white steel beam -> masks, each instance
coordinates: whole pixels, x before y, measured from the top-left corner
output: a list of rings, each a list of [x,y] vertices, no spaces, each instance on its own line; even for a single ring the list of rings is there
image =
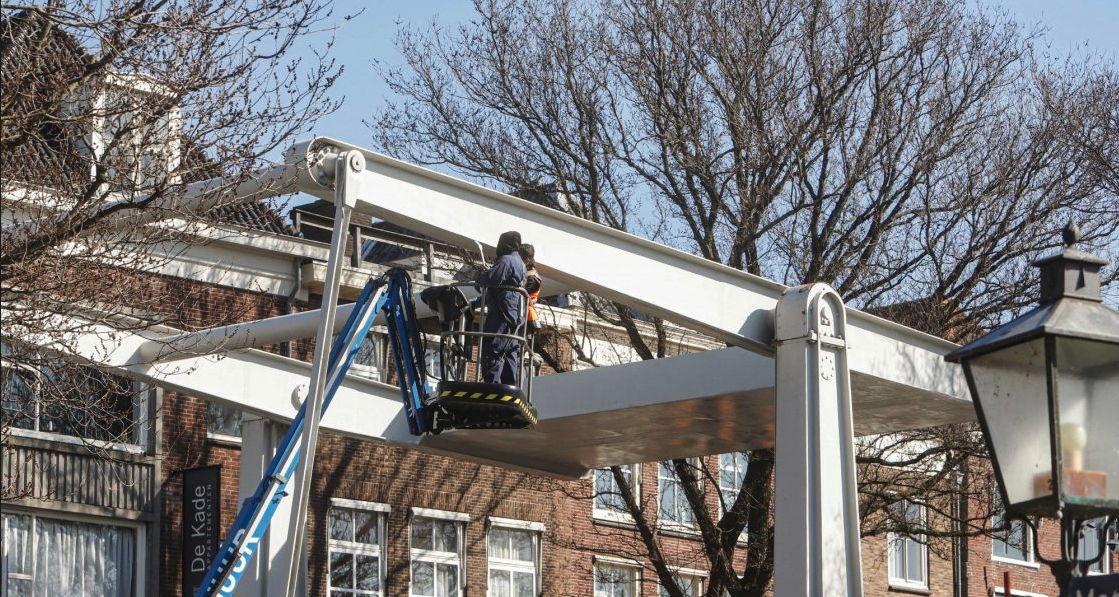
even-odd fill
[[[322,428],[348,437],[407,446],[534,473],[567,478],[579,477],[591,468],[626,462],[643,462],[774,446],[774,361],[735,347],[674,357],[540,377],[534,381],[534,401],[541,419],[535,430],[461,430],[416,439],[409,434],[398,388],[349,374],[321,422]],[[288,422],[295,416],[311,372],[311,364],[257,350],[233,350],[220,356],[194,357],[154,365],[139,356],[152,337],[91,322],[72,348],[86,360],[173,391],[236,408],[276,421]],[[869,434],[969,420],[975,416],[971,404],[951,397],[919,393],[907,396],[901,386],[884,385],[853,392],[857,433]],[[175,337],[175,330],[163,328],[150,331],[163,337]],[[38,342],[49,350],[51,341]]]
[[[333,201],[333,159],[345,151],[359,150],[367,163],[355,209],[473,251],[480,242],[492,242],[504,230],[517,230],[537,247],[539,271],[547,278],[615,300],[761,354],[772,354],[772,312],[785,286],[683,252],[449,176],[329,138],[319,137],[297,143],[285,155],[285,163],[267,168],[236,188],[229,188],[218,179],[191,184],[181,196],[163,198],[153,209],[118,219],[121,228],[205,210],[220,202],[244,202],[302,191]],[[956,345],[855,310],[849,310],[850,362],[856,393],[860,386],[908,387],[967,400],[967,393],[959,367],[940,358]]]
[[[536,247],[538,269],[547,277],[639,309],[760,354],[772,355],[772,313],[785,286],[702,258],[471,183],[328,138],[318,138],[303,145],[311,155],[352,150],[362,151],[367,163],[357,210],[467,249],[477,242],[492,243],[503,230],[516,230]],[[855,385],[891,383],[967,400],[967,392],[958,366],[946,363],[940,357],[955,348],[954,344],[861,312],[849,310],[850,361]],[[329,200],[334,195],[311,174],[300,177],[302,190]]]
[[[263,170],[258,176],[235,189],[224,188],[218,180],[195,183],[180,197],[168,199],[153,210],[121,220],[122,227],[203,210],[217,201],[244,202],[301,190],[333,202],[332,160],[345,151],[358,150],[367,160],[355,209],[473,251],[480,242],[491,242],[504,230],[517,230],[537,247],[539,270],[549,279],[621,302],[760,354],[772,355],[772,312],[785,287],[780,284],[468,182],[322,136],[295,144],[285,155],[285,164]],[[878,391],[920,391],[968,400],[960,368],[940,358],[956,345],[861,312],[848,310],[851,371],[856,394],[862,386]]]
[[[96,366],[116,370],[136,380],[160,386],[168,390],[239,409],[276,421],[291,422],[305,394],[312,367],[309,363],[257,350],[232,351],[219,356],[193,357],[169,363],[149,363],[138,357],[138,350],[150,340],[150,335],[120,330],[103,323],[76,322],[84,332],[65,343],[64,353],[75,353]],[[345,379],[322,424],[335,432],[354,438],[410,443],[398,388],[349,374]],[[36,342],[48,350],[56,347],[54,341],[46,339]],[[175,330],[160,328],[150,331],[169,334]],[[403,436],[393,434],[402,431]]]
[[[259,348],[286,341],[313,337],[322,316],[322,309],[302,312],[194,331],[154,337],[141,346],[137,354],[137,362],[169,362],[194,357],[252,348]],[[336,307],[332,335],[339,333],[355,307],[353,303]],[[435,312],[419,301],[415,306],[417,318],[435,317]],[[383,313],[378,313],[372,325],[382,325],[385,319]],[[468,300],[478,296],[472,289],[464,289],[464,295]]]
[[[256,547],[257,552],[236,584],[235,597],[271,597],[275,595],[282,595],[288,581],[288,568],[271,564],[291,561],[292,537],[293,500],[286,499],[279,502],[268,529]],[[241,428],[239,503],[254,495],[286,433],[286,426],[271,420],[248,415],[242,419]],[[298,568],[305,578],[307,572],[306,553]]]

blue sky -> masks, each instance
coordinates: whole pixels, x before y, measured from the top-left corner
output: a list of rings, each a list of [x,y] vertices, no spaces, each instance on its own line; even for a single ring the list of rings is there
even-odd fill
[[[339,0],[335,3],[337,20],[342,22],[341,15],[355,13],[364,8],[364,12],[355,18],[339,23],[334,32],[336,44],[332,54],[339,63],[345,66],[345,72],[333,89],[334,96],[345,100],[339,111],[321,120],[315,130],[315,134],[336,137],[361,146],[370,146],[368,130],[362,123],[387,99],[390,93],[371,66],[371,60],[375,58],[390,64],[400,64],[402,60],[393,43],[399,22],[423,27],[434,19],[448,28],[467,21],[474,15],[472,4],[467,0],[418,0],[363,2],[355,0]],[[1049,30],[1047,37],[1055,53],[1091,51],[1103,54],[1111,61],[1119,60],[1119,0],[984,0],[988,4],[1002,6],[1019,21],[1030,24],[1039,23]],[[324,32],[314,43],[322,43]]]

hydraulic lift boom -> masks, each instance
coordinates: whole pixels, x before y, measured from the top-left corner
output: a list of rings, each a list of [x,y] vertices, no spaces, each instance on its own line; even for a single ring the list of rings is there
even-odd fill
[[[426,375],[423,366],[423,349],[416,322],[410,279],[403,270],[392,270],[378,278],[370,280],[359,297],[342,331],[337,337],[330,352],[322,411],[327,409],[378,313],[385,314],[392,346],[397,375],[411,432],[418,435],[430,431],[430,417],[426,412]],[[227,537],[197,592],[195,597],[227,596],[232,595],[266,531],[281,501],[290,494],[287,490],[301,456],[303,430],[309,401],[304,401],[254,494],[244,501]]]

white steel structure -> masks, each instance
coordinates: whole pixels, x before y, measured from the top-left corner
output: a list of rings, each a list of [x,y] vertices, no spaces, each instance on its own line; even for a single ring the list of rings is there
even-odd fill
[[[730,348],[657,360],[547,376],[536,380],[532,398],[541,419],[534,430],[448,432],[438,436],[413,437],[408,430],[397,388],[350,376],[345,380],[320,426],[347,436],[402,445],[551,476],[577,477],[596,467],[777,446],[776,592],[780,597],[862,595],[852,436],[970,420],[974,415],[959,368],[941,359],[956,345],[845,307],[834,292],[822,284],[789,289],[777,283],[501,193],[327,138],[316,138],[293,146],[284,162],[221,198],[246,201],[302,191],[337,203],[336,225],[323,310],[188,334],[167,330],[139,335],[110,329],[81,339],[85,357],[103,366],[125,370],[139,379],[281,422],[294,416],[302,388],[312,379],[311,401],[321,398],[321,372],[313,365],[257,351],[253,347],[301,337],[325,337],[346,314],[334,312],[342,230],[352,208],[469,250],[495,240],[502,231],[517,230],[537,247],[539,271],[548,279],[611,299],[728,342]],[[273,524],[268,553],[285,557],[260,558],[256,582],[238,588],[238,595],[279,594],[281,586],[295,586],[296,570],[285,565],[302,553],[301,513],[289,524]],[[256,484],[254,465],[267,460],[270,433],[252,431],[243,443],[242,488]],[[166,209],[168,214],[205,209],[216,201],[212,184],[200,183]],[[319,425],[308,424],[303,444],[312,448]],[[121,226],[153,221],[158,215],[122,219]],[[306,494],[298,496],[296,513],[305,507]]]

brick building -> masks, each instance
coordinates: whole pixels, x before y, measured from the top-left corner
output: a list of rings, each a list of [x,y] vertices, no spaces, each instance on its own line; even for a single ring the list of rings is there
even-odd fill
[[[348,596],[537,595],[658,596],[656,576],[609,472],[596,470],[587,480],[559,481],[457,459],[324,434],[317,456],[308,530],[308,584],[311,595]],[[150,387],[131,387],[118,414],[135,422],[124,436],[90,437],[83,428],[61,425],[53,414],[26,408],[50,379],[45,372],[17,369],[4,362],[4,487],[23,490],[6,496],[3,506],[4,567],[0,586],[4,595],[61,594],[131,596],[182,595],[184,560],[184,473],[209,465],[220,467],[220,536],[231,525],[243,485],[240,435],[259,432],[264,422],[187,395]],[[317,307],[324,278],[323,210],[315,204],[293,212],[290,225],[262,206],[253,205],[215,217],[209,243],[191,245],[134,284],[137,291],[179,296],[161,313],[173,327],[273,316]],[[947,557],[931,553],[920,536],[878,535],[863,540],[864,587],[867,595],[1001,596],[1004,572],[1011,572],[1015,596],[1057,595],[1053,579],[1018,537],[1039,542],[1044,553],[1055,554],[1056,526],[1050,522],[1035,539],[1018,525],[999,538],[980,537],[958,543]],[[709,566],[671,466],[653,462],[624,466],[637,498],[653,515],[665,555],[682,588],[703,595]],[[417,277],[436,283],[453,278],[461,264],[430,241],[362,222],[351,230],[351,261],[343,296],[353,297],[366,275],[389,262],[413,268]],[[711,477],[703,488],[711,512],[739,490],[748,464],[740,453],[702,456]],[[606,360],[629,358],[611,326],[595,321],[591,333],[576,340]],[[16,156],[5,156],[4,201],[14,212],[39,189],[7,175]],[[554,299],[546,321],[561,331],[582,315],[569,299]],[[386,368],[385,349],[374,342],[355,371],[378,378]],[[947,522],[931,520],[920,502],[897,504],[906,518],[931,528]],[[685,352],[716,347],[716,342],[680,331],[674,351]],[[309,341],[268,347],[273,353],[308,360]],[[1117,570],[1115,553],[1100,571]],[[570,367],[578,366],[570,352],[560,354]],[[735,568],[741,569],[745,554],[738,549]]]

